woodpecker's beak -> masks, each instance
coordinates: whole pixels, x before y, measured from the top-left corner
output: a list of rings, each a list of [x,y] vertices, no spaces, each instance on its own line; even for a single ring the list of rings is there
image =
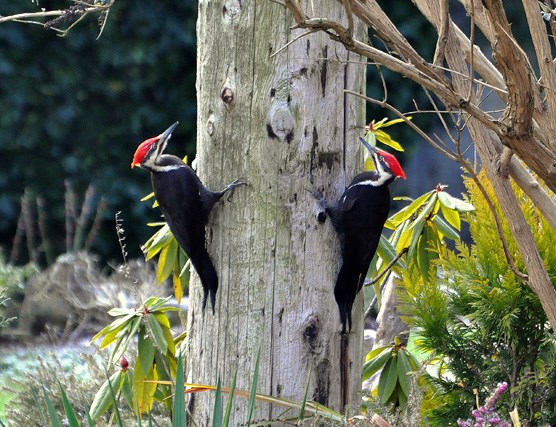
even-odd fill
[[[160,140],[161,145],[168,141],[169,140],[172,134],[172,133],[178,124],[179,122],[176,121],[175,123],[171,125],[168,129],[161,134],[160,137],[159,142]]]
[[[370,143],[363,138],[361,137],[359,137],[359,138],[362,143],[369,151],[371,155],[371,157],[376,168],[378,167],[377,165],[377,161],[376,157],[377,153],[377,149],[371,145],[370,144]]]
[[[371,154],[375,154],[377,150],[371,145],[365,139],[361,137],[359,137],[360,140],[363,144],[370,152]]]

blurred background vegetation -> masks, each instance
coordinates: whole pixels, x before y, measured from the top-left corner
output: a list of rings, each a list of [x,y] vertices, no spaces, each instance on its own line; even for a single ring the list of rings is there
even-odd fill
[[[195,74],[196,48],[195,44],[196,2],[159,1],[146,3],[119,1],[112,7],[103,35],[95,41],[100,28],[94,18],[89,18],[76,26],[67,37],[58,37],[55,32],[36,26],[12,22],[0,25],[0,154],[3,166],[0,170],[0,245],[8,252],[12,244],[20,211],[20,200],[24,192],[44,198],[47,228],[46,233],[56,254],[64,252],[65,228],[64,201],[65,181],[69,180],[81,205],[87,187],[91,184],[97,188],[94,204],[102,194],[108,203],[102,217],[101,233],[90,249],[106,259],[121,258],[115,227],[114,213],[121,210],[131,258],[141,255],[139,247],[153,230],[146,227],[146,221],[157,220],[158,214],[139,199],[151,191],[148,175],[130,169],[131,158],[139,142],[164,130],[172,121],[181,121],[169,150],[181,156],[195,153]],[[37,5],[28,0],[1,2],[0,15],[39,11]],[[70,3],[62,0],[40,0],[39,6],[48,10],[68,7]],[[27,262],[25,252],[19,262]]]
[[[68,188],[72,189],[78,217],[80,207],[94,211],[101,197],[106,200],[100,213],[99,236],[86,247],[104,260],[122,260],[116,236],[114,214],[120,210],[126,235],[127,249],[131,258],[140,256],[140,246],[152,233],[145,223],[158,220],[158,212],[139,200],[150,191],[149,179],[144,172],[130,170],[131,158],[139,142],[158,133],[177,120],[181,122],[167,151],[194,159],[196,114],[195,82],[196,62],[196,2],[158,1],[144,2],[117,1],[112,7],[102,36],[96,41],[100,26],[94,17],[88,17],[63,38],[44,27],[11,22],[0,25],[0,154],[3,166],[0,170],[0,247],[9,255],[16,233],[23,193],[30,200],[31,218],[38,218],[36,198],[42,199],[43,228],[52,254],[64,253],[67,230],[66,220]],[[407,126],[392,127],[392,136],[406,146],[406,153],[398,154],[406,170],[417,167],[419,180],[411,179],[395,184],[394,193],[416,196],[430,190],[440,181],[451,185],[451,193],[458,195],[459,169],[422,143],[416,148],[418,139]],[[436,39],[434,31],[415,10],[411,2],[383,2],[385,10],[407,38],[425,58],[432,58]],[[413,111],[416,105],[427,110],[426,96],[419,87],[398,75],[382,70],[388,87],[388,100],[401,111]],[[72,3],[66,0],[15,0],[0,4],[0,15],[68,8]],[[383,98],[383,85],[375,66],[368,66],[368,95],[379,99]],[[414,115],[413,120],[426,130],[435,124],[431,114]],[[376,106],[368,105],[367,118],[381,120],[387,113]],[[85,192],[91,184],[96,189],[84,207]],[[17,263],[26,263],[31,257],[22,250]],[[51,262],[42,254],[37,260],[43,265]],[[456,186],[442,173],[452,175]],[[378,39],[370,40],[379,47],[383,45]],[[451,2],[452,9],[460,6]]]

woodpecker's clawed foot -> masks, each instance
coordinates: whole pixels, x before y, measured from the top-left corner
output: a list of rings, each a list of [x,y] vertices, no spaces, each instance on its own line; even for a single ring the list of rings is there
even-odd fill
[[[236,179],[231,183],[227,185],[223,192],[228,192],[227,201],[230,202],[235,188],[242,185],[248,185],[248,183],[247,182],[242,180],[243,179]]]

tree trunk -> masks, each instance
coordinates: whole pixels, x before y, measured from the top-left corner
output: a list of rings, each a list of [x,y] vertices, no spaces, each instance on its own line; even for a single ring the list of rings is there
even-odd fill
[[[237,389],[250,389],[257,353],[261,352],[257,389],[260,393],[302,401],[308,374],[310,378],[308,398],[340,410],[340,322],[333,291],[340,260],[337,237],[329,221],[322,225],[315,220],[317,205],[309,190],[319,190],[332,200],[337,200],[361,163],[357,139],[364,124],[364,104],[356,98],[344,96],[343,89],[364,90],[365,67],[358,56],[351,54],[323,34],[308,36],[294,42],[281,52],[275,53],[301,32],[289,30],[293,22],[288,10],[274,2],[244,2],[230,0],[222,2],[200,1],[197,31],[198,46],[197,89],[198,106],[197,131],[199,176],[210,189],[219,189],[234,179],[243,177],[250,185],[236,189],[231,203],[223,202],[216,206],[207,229],[207,244],[219,276],[216,313],[213,317],[209,307],[202,313],[200,285],[195,274],[190,291],[191,303],[188,319],[187,382],[216,384],[218,377],[228,387],[237,368]],[[354,326],[350,337],[349,404],[358,408],[362,359],[362,299],[360,295],[354,306]],[[204,393],[190,398],[189,405],[196,425],[208,425],[213,409],[213,394]],[[276,419],[285,409],[257,403],[253,419]],[[235,398],[232,425],[246,421],[247,400]],[[314,1],[316,10],[336,8],[335,18],[343,23],[342,8],[333,3]],[[282,418],[297,415],[290,412]]]

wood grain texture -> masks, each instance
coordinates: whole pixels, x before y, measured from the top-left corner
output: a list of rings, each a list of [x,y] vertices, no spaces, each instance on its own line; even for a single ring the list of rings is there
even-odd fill
[[[260,375],[257,390],[261,393],[302,401],[307,374],[311,372],[309,398],[339,410],[340,395],[339,364],[340,323],[333,290],[340,259],[337,239],[329,221],[322,226],[315,220],[316,202],[308,190],[320,190],[333,200],[340,195],[361,164],[358,136],[362,134],[365,119],[363,101],[343,94],[345,88],[360,92],[364,89],[365,68],[360,58],[322,34],[303,37],[275,56],[271,55],[303,31],[290,31],[293,21],[286,9],[271,1],[244,2],[227,0],[222,2],[199,1],[197,77],[198,114],[197,155],[199,174],[209,188],[217,189],[236,178],[246,179],[250,185],[237,189],[230,204],[226,202],[216,206],[207,229],[208,247],[220,278],[216,316],[200,309],[201,290],[195,274],[191,288],[191,306],[188,318],[187,382],[216,384],[219,375],[224,386],[230,384],[234,369],[238,369],[237,388],[249,389],[257,353],[260,349]],[[358,405],[362,357],[361,346],[354,343],[362,340],[362,297],[356,303],[350,350],[351,370],[351,401]],[[213,405],[212,395],[205,393],[194,398],[190,405],[195,425],[209,425]],[[254,419],[276,418],[284,409],[257,403]],[[247,401],[235,399],[232,425],[245,421]],[[345,22],[341,7],[333,2],[315,1],[315,8],[339,11],[335,19]]]

